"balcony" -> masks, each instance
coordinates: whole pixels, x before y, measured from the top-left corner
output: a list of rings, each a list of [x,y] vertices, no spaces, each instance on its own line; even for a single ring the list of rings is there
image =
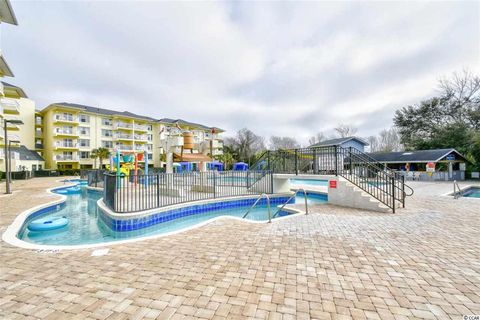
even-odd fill
[[[133,151],[133,146],[131,145],[124,145],[118,144],[120,145],[116,145],[116,149],[120,151]]]
[[[221,149],[213,149],[212,152],[214,156],[218,155],[222,155],[223,154],[223,150]]]
[[[212,147],[216,149],[220,149],[223,148],[223,141],[215,140],[213,140],[212,145]]]
[[[43,149],[44,148],[43,145],[44,144],[38,143],[35,144],[35,149]]]
[[[35,137],[38,138],[43,138],[43,132],[39,131],[36,131],[35,133]]]
[[[11,123],[7,123],[7,131],[16,131],[20,130],[20,126],[16,124]]]
[[[136,124],[134,126],[135,131],[141,131],[145,132],[148,131],[148,127],[146,125],[142,125]]]
[[[115,139],[118,140],[127,140],[129,141],[133,139],[133,135],[129,134],[120,133],[116,133],[115,135]]]
[[[121,122],[116,122],[114,126],[115,129],[128,130],[133,130],[133,125],[129,123]]]
[[[44,126],[43,125],[43,119],[41,118],[36,118],[35,122],[35,126],[38,127]]]
[[[78,117],[65,115],[61,114],[55,114],[54,117],[54,122],[58,122],[74,124],[78,124],[78,119],[76,118]]]
[[[55,148],[56,150],[63,149],[78,149],[78,144],[75,142],[69,142],[61,141],[57,141],[55,144]]]
[[[16,115],[20,114],[20,106],[17,100],[6,98],[2,98],[0,101],[1,104],[3,108],[3,113],[6,114],[11,114]]]
[[[143,140],[144,142],[148,141],[148,139],[147,135],[141,135],[135,134],[134,137],[135,140],[138,141],[142,142]]]
[[[77,156],[76,154],[70,155],[63,154],[53,155],[53,160],[59,162],[78,162],[79,160],[78,154]]]
[[[57,136],[78,136],[78,134],[76,130],[70,129],[59,128],[55,128],[54,131],[54,135]]]

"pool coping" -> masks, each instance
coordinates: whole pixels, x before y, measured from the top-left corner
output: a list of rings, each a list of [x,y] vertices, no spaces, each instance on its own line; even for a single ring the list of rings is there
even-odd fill
[[[227,216],[219,216],[194,225],[189,227],[165,233],[143,237],[133,238],[129,239],[81,245],[42,245],[29,242],[19,239],[17,236],[23,225],[30,215],[42,209],[52,206],[62,204],[67,200],[67,196],[53,192],[55,190],[74,186],[77,184],[73,183],[46,189],[47,193],[60,196],[62,198],[39,205],[21,212],[7,228],[2,235],[2,240],[10,245],[24,249],[53,251],[91,249],[91,248],[108,247],[115,245],[125,244],[165,237],[180,233],[186,232],[203,226],[216,221],[224,219],[231,219],[252,224],[268,224],[270,221],[257,221],[245,219],[239,217]],[[281,211],[287,211],[293,214],[273,219],[271,221],[278,221],[291,218],[300,215],[305,215],[305,212],[299,209],[288,207],[284,207]],[[225,200],[235,200],[241,197],[224,197],[226,198],[208,199],[209,200],[217,200],[215,202]],[[179,207],[194,205],[194,202],[185,202]],[[97,205],[101,201],[103,204],[103,197],[97,201]],[[248,199],[255,195],[250,196],[241,196]],[[147,211],[156,211],[154,208]],[[65,180],[59,180],[55,182],[61,182]],[[280,193],[284,195],[285,193]]]
[[[476,184],[468,184],[470,185],[466,185],[462,187],[461,187],[459,191],[463,192],[468,189],[473,188],[480,188],[480,185]],[[447,192],[449,193],[442,194],[442,196],[451,197],[455,196],[454,195],[454,192]],[[480,198],[470,197],[464,197],[462,196],[456,199],[462,198],[463,199],[475,199],[476,201],[480,200]]]

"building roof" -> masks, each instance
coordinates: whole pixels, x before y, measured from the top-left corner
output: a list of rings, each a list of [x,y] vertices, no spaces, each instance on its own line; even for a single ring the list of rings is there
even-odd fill
[[[386,163],[416,163],[437,162],[442,160],[454,152],[456,161],[457,160],[467,161],[464,156],[454,149],[452,148],[448,149],[419,150],[413,151],[392,152],[372,153],[367,153],[372,157],[379,162]]]
[[[86,112],[88,112],[106,115],[113,116],[117,115],[127,117],[136,118],[149,121],[156,121],[156,119],[149,117],[132,113],[127,111],[119,111],[101,108],[95,107],[79,104],[63,102],[58,102],[60,103],[54,103],[50,105],[56,105],[68,107],[73,108],[80,109]]]
[[[161,122],[173,124],[178,122],[179,125],[185,125],[195,127],[197,127],[204,130],[210,130],[213,128],[218,131],[220,132],[224,132],[224,130],[217,127],[210,127],[200,124],[183,120],[184,119],[177,119],[163,118],[157,121]]]
[[[340,145],[347,142],[351,140],[354,140],[366,146],[368,145],[368,143],[362,139],[357,137],[352,136],[350,137],[339,138],[326,140],[312,145],[309,147],[323,147]]]
[[[63,102],[59,102],[57,103],[53,103],[46,107],[44,110],[52,106],[61,106],[78,109],[88,112],[112,116],[121,116],[135,118],[144,120],[149,121],[153,121],[172,124],[179,123],[179,125],[183,125],[200,128],[200,129],[209,131],[213,128],[204,125],[192,122],[186,121],[182,119],[177,119],[163,118],[159,120],[149,117],[132,113],[128,111],[119,112],[119,111],[101,108],[84,105],[80,104]],[[217,127],[213,127],[216,131],[220,132],[224,132],[224,130]]]
[[[11,149],[12,152],[17,152],[19,155],[20,160],[40,161],[44,161],[44,160],[36,151],[30,150],[24,146],[22,145],[17,147],[12,146]]]
[[[28,98],[28,97],[22,88],[19,87],[8,83],[3,81],[2,82],[4,89],[16,91],[19,96],[24,98]]]
[[[5,76],[14,77],[14,75],[7,63],[3,56],[4,55],[0,53],[0,74],[1,76]]]
[[[3,22],[15,25],[18,25],[13,9],[9,1],[10,0],[0,0],[0,20]]]

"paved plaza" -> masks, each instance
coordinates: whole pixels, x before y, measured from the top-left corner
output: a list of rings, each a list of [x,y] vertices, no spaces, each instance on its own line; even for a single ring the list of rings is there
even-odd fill
[[[480,199],[461,198],[457,200],[441,195],[453,189],[451,183],[426,183],[414,182],[415,196],[408,199],[406,209],[398,210],[397,214],[382,214],[325,205],[311,206],[309,215],[301,215],[267,224],[254,224],[231,219],[221,219],[199,228],[163,238],[109,246],[109,252],[102,256],[92,256],[93,249],[43,252],[18,248],[2,242],[0,254],[0,319],[9,319],[253,319],[461,319],[462,315],[480,314]],[[0,195],[0,229],[2,233],[18,214],[31,207],[54,200],[59,196],[46,193],[45,188],[64,184],[56,178],[37,178],[27,181],[15,181],[13,195]]]

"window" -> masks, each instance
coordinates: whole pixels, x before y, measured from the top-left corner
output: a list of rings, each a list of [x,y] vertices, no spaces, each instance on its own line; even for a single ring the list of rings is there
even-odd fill
[[[78,130],[79,130],[79,134],[82,135],[89,135],[90,133],[90,129],[87,127],[79,127]]]
[[[88,139],[80,139],[79,142],[80,147],[89,147],[90,145],[90,140]]]
[[[90,157],[90,152],[86,151],[81,151],[80,154],[80,158],[83,159],[89,159]]]
[[[154,140],[153,139],[153,135],[152,134],[148,134],[147,136],[147,140],[150,141]]]
[[[113,148],[113,142],[111,141],[102,141],[102,147],[107,148]]]
[[[148,131],[152,131],[152,125],[147,125],[147,129]]]
[[[112,126],[113,122],[112,123],[112,119],[106,118],[102,118],[102,125],[108,126]]]
[[[36,171],[37,169],[37,165],[36,164],[32,164],[32,171]]]
[[[151,144],[147,144],[147,149],[148,151],[152,151],[153,147]]]
[[[153,159],[153,154],[148,154],[148,159],[151,160]]]
[[[89,123],[90,121],[90,117],[87,115],[81,114],[80,113],[79,118],[80,123]]]
[[[38,170],[42,170],[42,165],[40,163],[38,166]]]
[[[102,129],[102,136],[105,137],[112,137],[113,135],[112,130]]]

